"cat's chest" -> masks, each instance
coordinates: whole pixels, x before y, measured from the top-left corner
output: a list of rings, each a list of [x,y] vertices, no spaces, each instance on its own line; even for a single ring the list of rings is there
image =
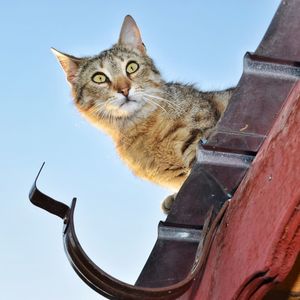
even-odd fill
[[[181,151],[183,145],[189,132],[187,125],[181,120],[169,122],[161,121],[147,126],[143,126],[122,134],[116,142],[116,147],[120,156],[137,175],[145,177],[153,176],[157,173],[160,173],[164,170],[175,166],[179,168],[185,166],[184,158]]]

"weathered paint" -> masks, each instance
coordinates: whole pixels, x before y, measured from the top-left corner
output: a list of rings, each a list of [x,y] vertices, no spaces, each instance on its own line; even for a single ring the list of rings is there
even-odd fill
[[[262,146],[249,171],[231,201],[221,228],[213,244],[203,277],[193,299],[209,300],[250,299],[261,299],[265,293],[273,287],[275,283],[283,281],[291,269],[300,250],[300,109],[300,82],[298,82],[292,90],[267,138]]]

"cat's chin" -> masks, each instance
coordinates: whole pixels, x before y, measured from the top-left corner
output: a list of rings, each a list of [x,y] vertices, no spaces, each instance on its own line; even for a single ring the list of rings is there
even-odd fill
[[[128,101],[124,101],[117,109],[113,110],[112,115],[113,115],[118,118],[127,118],[132,116],[142,109],[142,103],[139,102],[134,100],[130,100]]]

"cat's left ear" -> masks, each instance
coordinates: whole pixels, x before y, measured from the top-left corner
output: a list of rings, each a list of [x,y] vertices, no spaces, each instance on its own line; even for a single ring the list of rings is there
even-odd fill
[[[141,38],[140,30],[139,29],[136,23],[133,18],[129,15],[127,15],[124,20],[123,23],[120,34],[118,44],[127,46],[138,49],[138,50],[144,54],[146,51],[145,46]]]
[[[61,65],[66,75],[67,79],[70,84],[72,84],[75,82],[79,66],[82,60],[82,59],[69,55],[59,51],[54,48],[51,48],[52,51],[57,58]]]

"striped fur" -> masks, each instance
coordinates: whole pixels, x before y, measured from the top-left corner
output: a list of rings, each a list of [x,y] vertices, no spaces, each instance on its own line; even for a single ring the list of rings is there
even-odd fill
[[[226,108],[229,99],[232,93],[232,89],[214,92],[204,92],[197,90],[194,86],[173,82],[165,82],[151,59],[147,54],[141,39],[139,31],[133,19],[127,15],[124,21],[120,36],[119,42],[110,49],[104,51],[93,57],[78,58],[53,50],[65,71],[71,86],[75,104],[84,117],[110,135],[115,143],[117,152],[123,160],[136,175],[167,187],[175,189],[179,188],[187,177],[195,158],[197,144],[201,138],[207,138],[209,134]],[[106,82],[98,84],[90,80],[95,72],[102,72],[107,78]],[[126,66],[132,61],[138,64],[138,70],[132,74],[126,73]],[[124,87],[130,92],[128,96],[121,93]]]

